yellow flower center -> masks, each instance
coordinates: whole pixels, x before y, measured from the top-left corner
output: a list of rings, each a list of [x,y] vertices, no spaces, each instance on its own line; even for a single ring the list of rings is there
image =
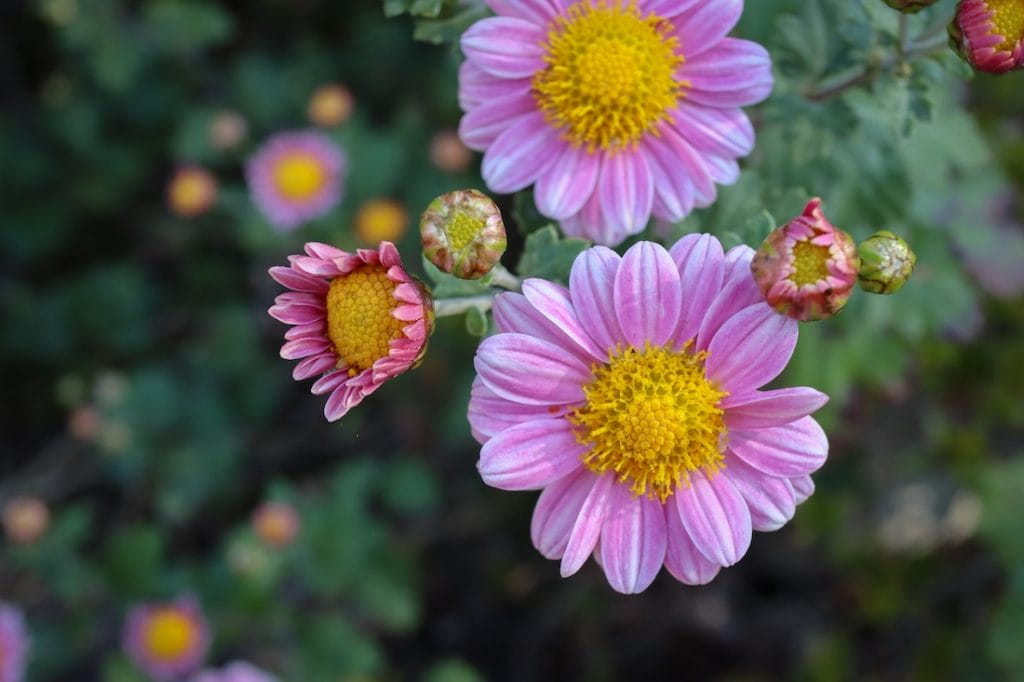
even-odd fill
[[[195,644],[198,638],[194,623],[187,615],[174,608],[164,608],[153,613],[146,625],[143,640],[147,651],[152,657],[163,660],[174,660],[186,654]]]
[[[211,200],[214,190],[210,177],[204,173],[193,171],[184,171],[177,175],[172,182],[170,190],[170,198],[171,204],[175,211],[187,215],[202,211]]]
[[[652,13],[643,17],[634,0],[583,0],[555,19],[547,34],[544,59],[548,66],[533,76],[533,93],[548,122],[555,127],[563,129],[569,141],[590,151],[616,149],[638,143],[645,133],[653,132],[682,95],[682,85],[674,75],[683,61],[678,39],[670,35],[672,24]]]
[[[1005,37],[1003,42],[996,46],[997,50],[1013,50],[1019,42],[1024,39],[1024,3],[1019,0],[988,0],[987,7],[996,13],[992,18],[993,26],[991,34]]]
[[[372,367],[374,362],[389,355],[390,341],[401,337],[404,323],[391,315],[398,302],[393,295],[395,283],[389,279],[383,266],[361,266],[347,275],[341,275],[332,281],[327,296],[327,320],[328,336],[339,359],[339,366],[343,365],[349,367],[349,374],[353,376]]]
[[[450,248],[453,253],[459,253],[477,238],[486,225],[486,220],[473,213],[463,210],[455,210],[447,222],[446,229],[449,240]]]
[[[281,194],[287,199],[300,201],[308,199],[320,192],[327,180],[327,173],[321,161],[314,156],[306,153],[294,153],[285,156],[277,161],[273,174],[275,184]]]
[[[798,287],[808,284],[816,284],[829,276],[828,261],[831,257],[829,247],[813,244],[807,239],[796,243],[793,247],[793,265],[795,269],[790,278]]]
[[[687,485],[691,471],[715,472],[722,468],[725,427],[719,401],[727,395],[706,378],[704,366],[706,352],[690,353],[689,346],[678,352],[665,348],[652,348],[649,344],[642,351],[632,347],[610,358],[609,363],[594,369],[595,379],[584,388],[586,402],[567,417],[577,428],[577,442],[593,447],[582,457],[585,466],[598,475],[614,470],[620,482],[628,482],[634,494],[656,497],[663,502],[681,485]]]
[[[362,239],[367,243],[376,244],[382,241],[395,241],[402,237],[406,230],[408,222],[408,216],[404,208],[399,204],[390,200],[372,200],[363,205],[355,219],[356,230]]]

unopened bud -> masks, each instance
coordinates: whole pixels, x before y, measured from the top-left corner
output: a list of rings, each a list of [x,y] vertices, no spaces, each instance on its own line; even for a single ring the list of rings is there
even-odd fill
[[[458,190],[440,196],[431,203],[421,217],[420,229],[424,256],[441,270],[462,279],[478,279],[484,276],[498,263],[506,248],[506,234],[500,210],[490,198],[476,190]]]
[[[916,264],[916,256],[904,239],[887,230],[874,234],[858,246],[858,254],[861,260],[858,276],[860,286],[863,290],[876,294],[891,294],[901,289],[911,276]]]
[[[172,177],[167,187],[167,198],[169,206],[175,214],[185,217],[196,217],[208,211],[212,205],[217,195],[217,181],[209,171],[196,166],[185,166],[178,169]]]
[[[6,533],[11,540],[17,543],[26,545],[34,543],[45,533],[49,525],[50,513],[46,504],[40,499],[33,497],[17,497],[12,499],[3,506],[2,521]]]
[[[915,13],[936,3],[938,0],[882,0],[890,7],[904,13]]]
[[[288,546],[298,534],[301,526],[301,520],[296,510],[289,504],[282,502],[266,502],[255,511],[252,518],[252,527],[257,537],[268,546],[278,549]]]
[[[443,171],[453,173],[460,173],[468,169],[473,159],[473,153],[461,140],[455,130],[444,130],[437,133],[431,140],[429,152],[430,159],[434,166]]]
[[[832,225],[825,217],[821,209],[821,199],[815,198],[810,201],[802,214],[789,223],[773,231],[757,250],[751,265],[753,275],[768,304],[781,313],[800,321],[813,321],[827,319],[838,313],[846,304],[856,282],[859,263],[855,243],[850,235]]]
[[[339,84],[328,84],[320,87],[311,98],[308,105],[308,116],[315,125],[327,128],[337,126],[346,121],[352,114],[354,107],[354,99],[350,91],[345,87]]]
[[[998,74],[1024,67],[1024,8],[1019,0],[961,0],[958,4],[955,16],[949,27],[950,45],[961,57],[977,71]]]

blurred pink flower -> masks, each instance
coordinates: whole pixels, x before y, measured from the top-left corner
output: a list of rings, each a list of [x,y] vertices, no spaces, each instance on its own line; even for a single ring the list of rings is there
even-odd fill
[[[204,670],[192,678],[190,682],[278,682],[277,678],[246,662],[236,661],[220,670]]]
[[[278,296],[268,312],[275,319],[293,326],[286,332],[281,357],[299,361],[292,375],[298,381],[321,375],[311,388],[313,394],[330,394],[323,412],[329,421],[338,420],[386,381],[408,370],[420,360],[433,327],[433,303],[428,291],[404,270],[398,251],[392,243],[384,241],[377,250],[360,249],[354,255],[322,243],[306,243],[304,255],[289,256],[290,267],[272,267],[268,272],[277,282],[292,290]]]
[[[566,233],[611,246],[643,230],[651,216],[676,223],[698,206],[708,206],[716,199],[716,184],[732,184],[740,177],[736,159],[748,155],[754,146],[754,129],[740,107],[761,102],[772,90],[771,62],[767,51],[757,43],[726,37],[742,14],[743,0],[579,0],[485,0],[499,16],[480,20],[466,31],[460,44],[467,58],[460,71],[461,138],[470,148],[484,152],[482,175],[492,192],[511,193],[533,185],[537,207],[544,215],[560,221]]]
[[[132,608],[127,617],[122,637],[122,644],[125,651],[137,666],[148,675],[158,680],[167,680],[194,672],[203,662],[210,646],[210,636],[206,621],[196,600],[190,597],[181,597],[171,602],[142,603]]]
[[[269,221],[277,228],[284,231],[292,230],[304,222],[324,215],[340,202],[346,165],[345,153],[328,137],[317,131],[282,132],[272,137],[246,162],[246,175],[253,200]]]
[[[30,642],[22,612],[15,606],[6,602],[0,602],[0,682],[23,682],[27,656]]]
[[[954,20],[950,26],[950,34],[953,45],[962,56],[977,70],[997,74],[1024,67],[1024,4],[1019,0],[960,0]]]
[[[758,391],[785,368],[797,342],[798,324],[765,304],[749,272],[752,250],[742,245],[724,254],[720,242],[710,235],[687,235],[669,250],[650,242],[638,242],[622,257],[603,247],[592,248],[575,259],[568,288],[537,279],[525,280],[522,294],[505,293],[496,300],[494,314],[499,333],[480,344],[468,416],[474,436],[483,444],[477,468],[487,484],[506,490],[543,489],[534,513],[531,531],[534,544],[545,557],[561,560],[561,575],[573,575],[593,552],[613,589],[625,593],[643,592],[664,565],[679,581],[702,585],[746,554],[753,530],[772,531],[784,525],[814,489],[809,475],[824,463],[829,445],[823,431],[810,415],[828,400],[821,392],[805,387]]]

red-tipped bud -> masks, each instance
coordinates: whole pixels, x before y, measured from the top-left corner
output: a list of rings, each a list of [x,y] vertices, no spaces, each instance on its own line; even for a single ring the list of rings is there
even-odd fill
[[[507,246],[506,235],[500,210],[490,198],[476,190],[461,190],[450,192],[435,199],[422,215],[420,226],[423,251],[426,258],[443,271],[462,279],[478,279],[489,273],[499,261]]]
[[[1019,0],[960,0],[955,17],[949,28],[950,43],[954,50],[977,71],[998,74],[1024,67],[1024,4]]]

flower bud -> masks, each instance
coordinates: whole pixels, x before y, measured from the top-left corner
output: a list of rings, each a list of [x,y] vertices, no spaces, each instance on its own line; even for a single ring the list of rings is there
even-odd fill
[[[431,203],[421,217],[420,229],[424,255],[441,270],[462,279],[480,279],[498,263],[506,248],[506,235],[500,210],[490,198],[476,190],[457,190],[438,197]]]
[[[789,223],[773,231],[757,250],[751,265],[753,276],[767,302],[777,311],[800,321],[815,321],[832,317],[844,307],[857,280],[857,272],[860,265],[855,243],[850,235],[832,225],[825,217],[821,209],[821,199],[815,198],[810,201],[802,214]]]
[[[889,231],[880,231],[867,239],[858,246],[858,254],[861,260],[858,276],[860,286],[863,290],[876,294],[891,294],[901,289],[913,273],[916,263],[916,256],[904,239]]]
[[[351,115],[354,108],[354,99],[350,91],[345,87],[339,84],[328,84],[320,87],[311,98],[308,105],[308,116],[315,125],[326,128],[337,126],[346,121]]]
[[[299,532],[301,524],[301,520],[296,510],[289,504],[282,502],[266,502],[255,511],[252,518],[252,527],[257,537],[265,544],[271,547],[279,549],[286,547],[293,541]]]
[[[934,4],[938,0],[882,0],[889,6],[903,13],[915,13]]]
[[[40,499],[33,497],[17,497],[12,499],[3,506],[2,521],[6,533],[11,540],[17,543],[25,545],[31,544],[38,540],[45,532],[49,525],[50,513],[46,504]]]
[[[430,143],[429,156],[433,165],[440,170],[451,173],[461,173],[468,169],[473,160],[473,152],[463,144],[456,131],[452,130],[443,130],[434,135]]]
[[[998,74],[1024,67],[1024,8],[1019,0],[960,0],[953,20],[949,27],[950,45],[959,55],[977,71]]]
[[[209,171],[197,166],[185,166],[178,169],[172,177],[167,188],[167,201],[173,213],[185,217],[196,217],[208,211],[213,204],[217,194],[217,181]]]

